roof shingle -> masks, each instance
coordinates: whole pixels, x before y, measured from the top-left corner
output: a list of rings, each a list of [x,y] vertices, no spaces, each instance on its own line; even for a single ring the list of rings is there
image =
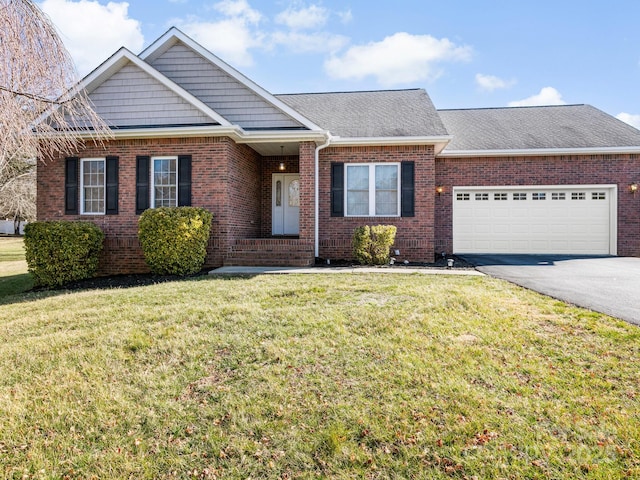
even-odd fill
[[[446,148],[444,152],[465,151],[536,149],[595,148],[640,146],[640,131],[629,125],[589,105],[564,105],[560,106],[520,107],[449,110],[439,110],[438,112],[449,134],[453,135],[453,139]]]
[[[274,95],[279,99],[321,127],[330,131],[332,135],[343,137],[405,137],[410,136],[427,137],[447,135],[447,132],[438,114],[425,90],[421,89],[406,90],[349,92],[293,94]]]

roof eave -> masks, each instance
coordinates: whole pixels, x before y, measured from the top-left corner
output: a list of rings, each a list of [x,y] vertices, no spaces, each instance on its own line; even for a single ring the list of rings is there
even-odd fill
[[[436,156],[438,155],[454,137],[450,135],[442,135],[440,136],[409,136],[387,137],[345,137],[333,136],[331,140],[331,146],[400,146],[405,145],[409,146],[414,145],[433,145]]]
[[[497,157],[540,156],[575,155],[599,155],[622,154],[640,154],[640,146],[630,146],[628,147],[598,147],[576,148],[547,148],[525,149],[501,149],[479,150],[444,150],[438,155],[441,157]]]
[[[298,142],[307,141],[320,142],[325,141],[329,134],[325,131],[267,131],[255,132],[247,131],[236,125],[227,126],[213,125],[199,125],[195,126],[145,127],[116,129],[112,130],[113,138],[120,139],[163,138],[198,137],[229,137],[240,144],[288,142],[294,141]],[[90,130],[81,134],[84,139],[91,139]]]

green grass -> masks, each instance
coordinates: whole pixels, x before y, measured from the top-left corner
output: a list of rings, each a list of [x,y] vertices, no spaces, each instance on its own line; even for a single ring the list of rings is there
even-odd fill
[[[127,289],[77,292],[37,292],[11,297],[12,302],[0,308],[0,478],[444,478],[611,479],[640,477],[640,387],[638,381],[640,330],[621,321],[570,306],[488,277],[300,275],[202,279]]]
[[[33,287],[33,281],[31,276],[27,271],[27,265],[25,259],[23,240],[21,237],[0,237],[0,303],[5,297],[27,291]]]

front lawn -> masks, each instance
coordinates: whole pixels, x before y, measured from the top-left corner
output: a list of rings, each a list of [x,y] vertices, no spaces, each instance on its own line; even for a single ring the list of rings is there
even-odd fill
[[[638,381],[640,328],[555,301],[498,280],[481,277],[346,274],[208,278],[136,288],[74,292],[40,292],[11,297],[12,303],[0,307],[0,478],[476,478],[578,478],[611,479],[640,477],[640,387]]]
[[[15,294],[21,293],[33,287],[33,281],[31,276],[27,271],[27,265],[25,259],[23,241],[22,237],[3,237],[0,237],[0,303],[4,297]]]

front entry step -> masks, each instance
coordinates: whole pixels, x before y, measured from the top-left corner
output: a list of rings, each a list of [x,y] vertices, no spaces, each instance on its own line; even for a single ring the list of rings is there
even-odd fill
[[[265,238],[263,239],[240,239],[232,246],[230,251],[224,261],[224,266],[291,266],[300,267],[313,265],[315,260],[313,244],[299,239],[271,238]]]

